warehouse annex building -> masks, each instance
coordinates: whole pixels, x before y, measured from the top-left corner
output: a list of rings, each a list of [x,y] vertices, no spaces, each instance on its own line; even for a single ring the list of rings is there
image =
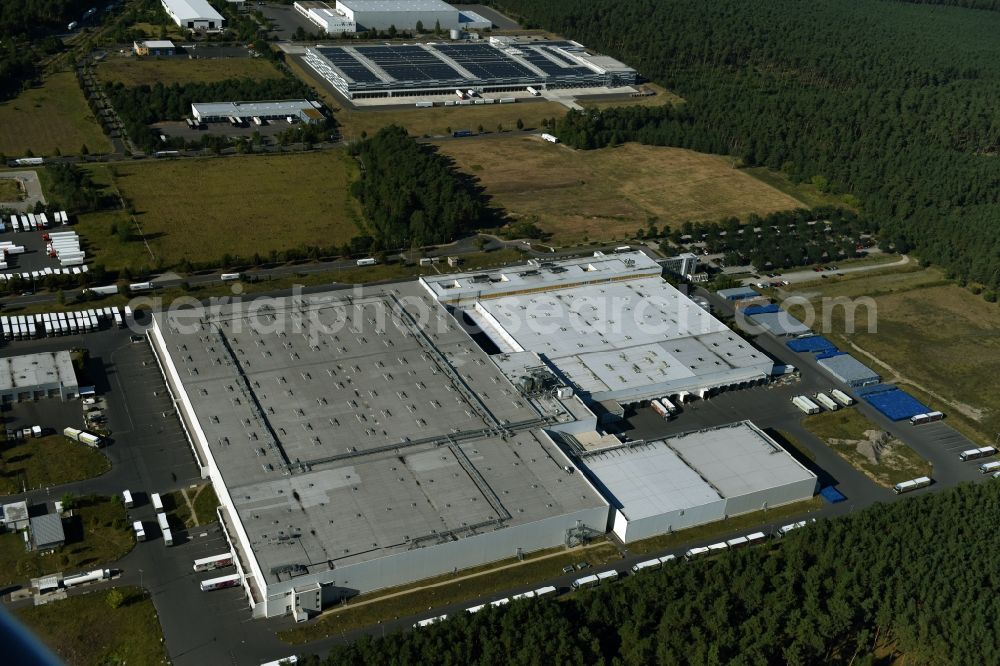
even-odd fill
[[[817,477],[762,431],[747,420],[725,426],[686,433],[657,441],[639,442],[584,454],[583,463],[613,506],[612,531],[626,543],[739,515],[811,498],[817,490]]]
[[[49,397],[58,397],[63,400],[79,398],[79,387],[70,352],[61,351],[8,357],[0,359],[0,402],[5,404],[28,401]]]
[[[562,379],[593,402],[614,400],[622,404],[634,404],[665,396],[679,401],[710,396],[720,391],[748,387],[766,382],[773,371],[773,361],[660,277],[661,266],[641,252],[607,255],[598,252],[592,257],[554,262],[536,262],[489,273],[431,276],[420,278],[425,289],[441,302],[466,313],[503,353],[534,352]]]
[[[365,291],[363,296],[343,296],[340,292],[232,305],[211,313],[154,314],[149,336],[199,464],[219,495],[222,525],[239,556],[238,565],[255,618],[291,614],[301,620],[336,600],[583,539],[606,531],[610,506],[546,431],[575,416],[547,414],[524,397],[440,305],[415,282]],[[581,401],[571,411],[593,419]]]

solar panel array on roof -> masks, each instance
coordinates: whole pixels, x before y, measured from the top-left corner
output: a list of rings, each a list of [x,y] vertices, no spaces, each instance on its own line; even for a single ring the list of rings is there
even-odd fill
[[[327,59],[354,81],[359,82],[378,82],[379,78],[362,64],[353,54],[339,47],[332,48],[322,48],[318,51]]]
[[[439,80],[461,78],[460,74],[433,53],[418,46],[402,45],[404,46],[369,46],[357,47],[358,52],[376,64],[396,80],[406,81]]]
[[[553,49],[533,46],[529,47],[519,47],[521,57],[550,76],[561,76],[588,75],[593,73],[589,69],[578,65]],[[563,64],[559,64],[549,59],[546,54],[558,59]]]
[[[446,55],[452,58],[467,70],[478,78],[485,79],[496,79],[522,77],[535,77],[536,75],[497,49],[487,44],[438,44],[435,48]]]

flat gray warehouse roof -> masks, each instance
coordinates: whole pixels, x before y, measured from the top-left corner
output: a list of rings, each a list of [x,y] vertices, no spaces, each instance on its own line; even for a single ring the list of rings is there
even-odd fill
[[[0,359],[0,391],[8,391],[18,389],[30,390],[37,387],[60,386],[77,387],[77,382],[71,356],[68,351],[60,351],[8,357]]]
[[[779,336],[783,336],[798,335],[810,332],[811,329],[784,310],[774,313],[760,313],[747,317],[751,322],[765,329],[774,335]]]
[[[815,479],[814,475],[748,420],[714,428],[686,433],[669,439],[668,444],[684,461],[692,467],[725,498],[737,497],[789,484]]]
[[[719,493],[671,450],[665,442],[660,441],[624,448],[620,448],[586,457],[585,464],[613,499],[612,503],[632,521],[669,512],[688,509],[721,500]]]
[[[551,422],[522,396],[446,311],[413,282],[345,297],[338,293],[268,300],[189,318],[154,316],[161,335],[262,570],[273,579],[287,572],[315,572],[606,504],[585,479],[562,469],[569,461],[540,428]]]
[[[848,354],[840,354],[819,360],[816,363],[829,372],[836,378],[850,386],[859,386],[881,382],[881,375]]]

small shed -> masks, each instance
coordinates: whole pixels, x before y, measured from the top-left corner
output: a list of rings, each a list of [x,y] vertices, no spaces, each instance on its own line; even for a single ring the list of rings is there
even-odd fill
[[[36,550],[50,550],[62,546],[65,542],[65,533],[60,515],[55,514],[48,514],[30,518],[30,529],[32,541]]]
[[[8,530],[14,531],[26,529],[29,524],[28,506],[26,501],[21,501],[3,505],[2,509],[2,521]]]
[[[133,50],[137,56],[171,56],[177,54],[176,46],[170,40],[149,40],[147,41],[135,41],[133,45]]]
[[[734,287],[736,288],[721,289],[716,293],[722,298],[729,301],[739,301],[755,299],[761,297],[760,293],[749,287]]]

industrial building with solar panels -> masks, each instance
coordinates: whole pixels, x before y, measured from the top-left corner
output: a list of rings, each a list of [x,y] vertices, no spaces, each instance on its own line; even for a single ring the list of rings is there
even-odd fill
[[[154,314],[149,338],[203,476],[211,480],[220,502],[219,517],[254,617],[289,615],[300,621],[345,598],[548,549],[578,545],[609,533],[626,542],[812,497],[817,478],[749,421],[652,441],[630,441],[599,429],[598,402],[640,403],[655,397],[695,398],[763,383],[774,363],[662,279],[659,265],[641,253],[595,256],[511,267],[484,274],[442,275],[353,292],[338,291],[231,304],[205,311]],[[492,344],[471,335],[463,325],[468,315],[481,324]]]
[[[454,95],[456,91],[472,90],[478,93],[503,93],[532,89],[604,87],[614,88],[636,84],[638,75],[635,70],[612,58],[590,52],[579,43],[562,40],[516,40],[509,38],[492,38],[487,42],[432,43],[309,47],[303,60],[334,88],[348,99],[441,95]]]

